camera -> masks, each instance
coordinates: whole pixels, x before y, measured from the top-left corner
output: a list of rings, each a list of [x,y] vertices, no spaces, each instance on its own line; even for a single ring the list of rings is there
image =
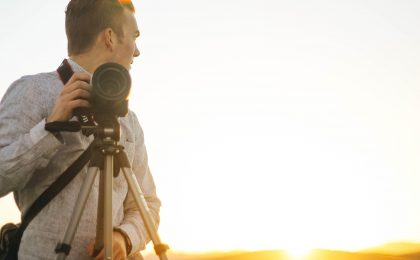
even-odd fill
[[[122,65],[115,63],[105,63],[98,67],[94,72],[91,78],[90,83],[92,87],[90,100],[91,108],[76,108],[74,111],[74,115],[76,116],[82,127],[82,133],[87,136],[93,134],[95,130],[89,127],[94,127],[97,125],[106,126],[104,125],[112,126],[115,122],[116,117],[125,117],[128,113],[128,98],[131,87],[131,78],[129,72]],[[116,138],[118,138],[119,133],[116,133]]]
[[[128,111],[128,97],[130,93],[131,85],[131,78],[129,73],[122,65],[115,63],[105,63],[98,67],[94,72],[91,79],[92,89],[90,103],[91,103],[94,116],[99,114],[112,116],[123,117],[127,115]]]
[[[88,136],[95,133],[95,129],[99,126],[103,128],[106,127],[113,127],[118,125],[117,117],[125,117],[128,113],[128,98],[131,88],[131,78],[127,69],[121,65],[116,63],[105,63],[98,67],[94,72],[90,81],[86,81],[92,86],[91,95],[89,101],[92,107],[88,108],[79,107],[74,109],[73,114],[78,120],[78,122],[73,121],[67,122],[61,122],[59,121],[46,123],[45,128],[47,131],[54,132],[65,131],[76,132],[81,130],[84,135]],[[64,59],[60,66],[58,67],[57,72],[64,85],[68,82],[74,73],[67,59]],[[115,141],[119,136],[119,131],[115,131]]]

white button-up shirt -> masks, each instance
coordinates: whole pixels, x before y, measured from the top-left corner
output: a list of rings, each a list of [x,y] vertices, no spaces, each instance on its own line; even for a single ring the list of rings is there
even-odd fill
[[[0,197],[10,192],[14,192],[15,201],[23,215],[40,194],[77,159],[93,140],[93,136],[87,137],[80,132],[61,132],[59,138],[44,129],[46,117],[50,114],[57,98],[63,87],[62,83],[57,72],[51,72],[23,77],[12,84],[7,91],[0,104]],[[57,243],[62,241],[79,193],[87,172],[88,164],[82,171],[36,216],[27,228],[23,236],[19,252],[19,259],[55,259],[56,255],[54,251]],[[155,224],[159,222],[160,201],[157,196],[154,182],[149,170],[146,150],[144,142],[143,132],[134,113],[130,111],[127,117],[119,118],[121,129],[121,138],[119,144],[124,146],[132,168],[141,187]],[[149,239],[142,220],[132,197],[122,172],[114,181],[113,194],[113,225],[125,231],[132,243],[133,247],[132,253],[144,248]],[[68,259],[90,259],[86,252],[86,246],[95,240],[99,189],[99,173],[89,196],[76,233]],[[83,68],[73,61],[68,60],[74,72],[86,72]]]

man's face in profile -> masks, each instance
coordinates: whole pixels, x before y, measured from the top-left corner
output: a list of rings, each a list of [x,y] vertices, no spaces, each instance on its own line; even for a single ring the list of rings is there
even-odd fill
[[[124,12],[121,18],[121,25],[123,33],[122,37],[119,37],[115,46],[115,51],[111,61],[118,63],[125,67],[128,70],[130,70],[132,62],[133,62],[134,58],[139,56],[140,54],[136,44],[136,40],[140,35],[136,20],[134,16],[134,13],[124,7]]]

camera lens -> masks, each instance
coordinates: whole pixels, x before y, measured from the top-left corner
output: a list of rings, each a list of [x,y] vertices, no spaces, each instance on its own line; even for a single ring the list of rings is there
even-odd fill
[[[127,70],[122,66],[118,64],[114,63],[107,63],[100,66],[94,73],[92,79],[93,94],[95,99],[100,99],[97,101],[121,101],[127,99],[130,91],[131,85],[131,81],[130,76]]]
[[[119,111],[124,111],[129,109],[121,106],[127,106],[127,101],[131,87],[131,79],[129,73],[122,65],[115,63],[107,63],[98,67],[93,74],[91,82],[92,86],[92,95],[91,102],[95,111],[107,113],[114,112],[118,115],[121,116]]]

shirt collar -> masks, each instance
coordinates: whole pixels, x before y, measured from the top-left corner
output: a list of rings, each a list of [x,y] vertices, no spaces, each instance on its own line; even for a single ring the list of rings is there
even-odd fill
[[[69,63],[72,68],[73,72],[82,73],[82,72],[85,73],[91,74],[80,65],[74,61],[70,58],[67,59]]]

